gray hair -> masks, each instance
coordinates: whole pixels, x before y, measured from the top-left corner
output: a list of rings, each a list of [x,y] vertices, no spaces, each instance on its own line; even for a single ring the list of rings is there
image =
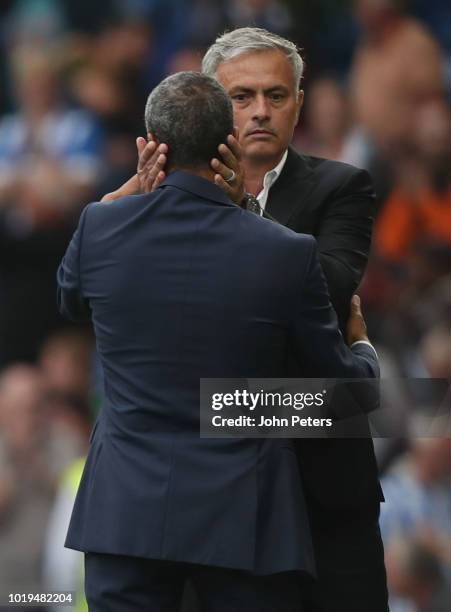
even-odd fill
[[[152,91],[147,100],[145,111],[145,121],[147,132],[153,134],[159,142],[166,143],[169,151],[167,165],[171,168],[196,168],[209,164],[211,158],[218,155],[218,145],[226,141],[227,136],[233,132],[233,111],[231,101],[225,89],[216,80],[197,72],[180,72],[166,78]]]
[[[225,33],[216,39],[215,43],[210,46],[203,59],[202,66],[202,72],[211,77],[216,78],[217,70],[220,64],[246,53],[273,50],[278,50],[282,52],[286,55],[292,66],[295,79],[298,88],[300,88],[304,67],[304,63],[299,53],[297,46],[292,42],[266,30],[261,28],[245,27]]]

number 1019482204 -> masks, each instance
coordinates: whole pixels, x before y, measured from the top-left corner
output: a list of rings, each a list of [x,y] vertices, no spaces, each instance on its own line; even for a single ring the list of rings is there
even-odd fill
[[[35,606],[37,604],[56,605],[60,605],[62,604],[71,606],[75,605],[75,593],[71,591],[62,591],[60,592],[30,593],[9,593],[7,599],[6,605],[10,605],[13,607],[16,605],[24,606],[25,605]]]

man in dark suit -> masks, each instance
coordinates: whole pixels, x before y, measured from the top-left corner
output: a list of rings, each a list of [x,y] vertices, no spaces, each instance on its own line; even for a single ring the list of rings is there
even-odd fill
[[[302,584],[297,573],[315,574],[308,519],[293,446],[289,440],[199,438],[199,378],[285,377],[289,355],[295,355],[300,376],[307,364],[311,376],[366,378],[378,375],[377,357],[369,342],[357,303],[349,329],[350,350],[343,342],[316,254],[315,241],[235,206],[214,183],[215,172],[208,167],[211,157],[233,128],[232,106],[225,90],[214,79],[195,73],[180,73],[165,80],[148,98],[145,123],[156,139],[169,144],[167,179],[153,194],[124,197],[111,204],[94,203],[86,207],[58,272],[58,300],[60,312],[73,319],[92,318],[105,378],[105,404],[94,429],[89,455],[72,516],[66,545],[86,552],[86,592],[90,611],[178,610],[184,579],[192,579],[205,611],[299,612]]]
[[[303,102],[303,92],[300,87],[304,63],[293,43],[261,29],[242,28],[223,35],[207,50],[202,70],[222,83],[232,98],[235,124],[239,129],[241,148],[233,137],[228,138],[228,147],[221,145],[218,156],[212,161],[216,183],[238,203],[242,198],[243,166],[246,191],[256,197],[258,206],[268,215],[296,232],[312,234],[317,240],[320,261],[327,281],[331,298],[343,333],[348,319],[350,299],[361,281],[368,258],[375,207],[374,195],[370,178],[367,172],[345,164],[298,154],[289,147]],[[318,579],[304,599],[306,610],[313,612],[384,612],[387,608],[387,593],[383,549],[378,523],[380,503],[383,498],[371,439],[311,440],[298,446],[298,454],[313,530],[313,538],[318,567]],[[108,200],[137,189],[152,190],[164,179],[167,145],[138,138],[139,155],[138,174],[116,192],[105,196]]]

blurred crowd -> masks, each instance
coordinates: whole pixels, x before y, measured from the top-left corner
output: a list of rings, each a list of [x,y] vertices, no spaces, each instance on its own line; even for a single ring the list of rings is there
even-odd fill
[[[117,187],[136,170],[136,136],[144,135],[143,110],[148,93],[165,75],[182,70],[198,70],[203,53],[219,32],[244,25],[259,25],[292,39],[302,48],[307,67],[304,83],[306,102],[293,144],[299,151],[352,164],[370,170],[377,190],[377,211],[371,259],[361,290],[368,326],[381,358],[383,376],[398,382],[390,400],[399,414],[399,438],[375,441],[386,499],[381,516],[393,612],[443,612],[451,608],[451,436],[438,421],[430,418],[430,430],[405,417],[416,407],[432,410],[430,397],[414,381],[422,378],[451,379],[451,6],[448,0],[109,0],[97,4],[86,0],[5,0],[0,4],[0,385],[0,609],[8,592],[81,589],[81,561],[78,554],[61,547],[82,467],[92,423],[101,402],[101,376],[90,327],[70,326],[55,311],[55,272],[84,205]],[[443,408],[451,396],[437,402]]]

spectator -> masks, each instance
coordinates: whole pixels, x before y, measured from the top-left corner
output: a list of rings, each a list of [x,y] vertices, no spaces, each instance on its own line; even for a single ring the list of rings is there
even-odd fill
[[[390,612],[437,612],[437,608],[431,608],[442,583],[442,573],[439,558],[433,548],[420,540],[401,538],[390,546],[387,556],[387,571],[390,590],[393,594],[390,600]]]
[[[102,137],[99,127],[87,113],[81,110],[68,109],[63,102],[58,75],[56,49],[40,49],[23,47],[16,49],[13,59],[13,71],[18,108],[18,112],[2,119],[0,123],[0,202],[8,211],[17,226],[21,226],[21,231],[27,233],[36,227],[56,224],[89,196],[98,179],[101,168]]]
[[[53,478],[50,459],[47,453],[45,441],[45,390],[42,378],[37,370],[27,366],[17,365],[5,371],[0,378],[0,493],[1,500],[0,515],[0,600],[5,603],[9,592],[41,592],[40,559],[43,542],[43,535],[56,482]]]
[[[0,378],[0,577],[0,601],[6,601],[7,592],[43,592],[42,573],[42,559],[45,533],[55,492],[64,479],[65,469],[70,470],[76,459],[86,454],[90,425],[89,409],[79,400],[61,395],[49,395],[49,388],[40,371],[32,366],[16,365],[4,371]]]
[[[199,72],[201,69],[201,65],[203,53],[196,49],[187,47],[182,49],[173,55],[168,65],[168,73],[171,74],[184,71],[195,71]]]
[[[424,537],[439,552],[442,565],[449,574],[451,570],[451,520],[451,438],[413,438],[411,451],[394,465],[383,478],[382,482],[386,503],[382,505],[380,523],[385,545],[388,549],[399,537],[406,538]]]
[[[106,171],[102,178],[100,190],[105,191],[113,183],[128,175],[136,165],[136,155],[135,140],[138,135],[143,133],[142,110],[147,95],[146,66],[151,56],[154,40],[152,27],[145,21],[129,21],[107,25],[96,35],[84,39],[82,44],[73,46],[72,64],[69,81],[71,94],[77,102],[101,118],[106,135],[105,162]]]
[[[377,223],[376,242],[378,253],[385,258],[400,263],[405,263],[414,252],[419,242],[430,242],[443,243],[451,247],[451,116],[445,102],[433,102],[422,107],[416,115],[415,128],[412,132],[412,154],[398,169],[397,182],[381,213]]]
[[[77,330],[69,328],[58,332],[48,337],[44,343],[40,352],[39,364],[48,385],[51,391],[63,397],[71,397],[88,403],[91,380],[91,371],[93,363],[93,343],[91,337]]]
[[[436,378],[451,379],[451,319],[446,322],[440,322],[433,326],[427,334],[423,338],[421,342],[420,348],[426,368],[431,378]]]
[[[233,0],[226,4],[226,16],[229,28],[234,29],[251,25],[255,27],[260,27],[268,30],[283,36],[288,36],[293,26],[293,21],[290,12],[285,4],[279,0]]]
[[[349,102],[344,89],[337,80],[329,77],[322,77],[310,84],[308,89],[305,114],[308,127],[306,142],[301,145],[301,150],[322,158],[337,160],[363,168],[368,167],[369,145],[361,131],[353,125],[353,119]]]
[[[50,49],[18,48],[15,53],[13,62],[18,108],[17,112],[0,120],[0,290],[2,297],[0,304],[0,366],[19,360],[33,360],[36,356],[37,348],[48,332],[63,324],[56,311],[55,298],[55,271],[83,202],[92,197],[101,172],[102,134],[97,122],[86,111],[68,108],[64,103],[57,64],[60,55]]]
[[[395,0],[355,0],[355,16],[363,31],[363,38],[356,51],[351,72],[351,87],[357,120],[377,145],[389,156],[403,146],[414,126],[416,111],[423,103],[442,96],[444,89],[444,69],[442,55],[438,45],[429,32],[417,21],[401,13]]]

